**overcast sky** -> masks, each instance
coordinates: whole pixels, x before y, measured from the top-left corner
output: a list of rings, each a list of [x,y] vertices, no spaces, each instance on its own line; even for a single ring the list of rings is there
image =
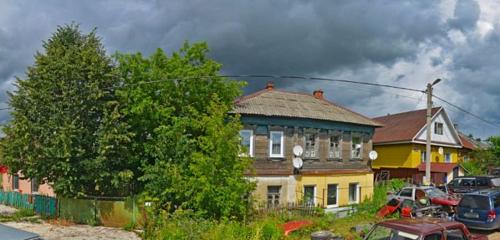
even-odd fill
[[[33,64],[33,54],[41,49],[42,41],[50,37],[58,25],[74,22],[79,23],[85,32],[96,26],[109,54],[119,51],[149,54],[158,47],[170,52],[177,50],[186,39],[191,42],[206,41],[211,49],[211,56],[223,64],[224,74],[264,74],[316,76],[388,84],[423,89],[427,83],[437,78],[444,80],[435,87],[435,94],[493,122],[500,124],[500,2],[464,0],[426,1],[373,1],[369,0],[323,1],[171,1],[38,1],[0,0],[0,104],[0,108],[6,106],[8,98],[5,92],[12,89],[15,76],[23,78],[26,67]],[[339,83],[283,79],[273,79],[277,87],[293,91],[311,92],[317,88],[323,89],[327,98],[370,117],[417,109],[425,107],[425,97],[418,93]],[[434,105],[443,105],[461,131],[483,137],[500,134],[500,128],[488,125],[436,100]],[[248,79],[247,93],[263,88],[268,79]],[[0,121],[7,121],[8,112],[0,111]]]

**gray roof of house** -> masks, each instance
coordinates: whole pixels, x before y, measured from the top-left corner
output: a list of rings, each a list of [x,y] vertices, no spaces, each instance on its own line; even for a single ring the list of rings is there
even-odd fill
[[[381,124],[369,118],[333,103],[323,99],[319,99],[311,95],[300,93],[289,92],[273,89],[266,89],[261,91],[242,97],[235,101],[235,109],[231,112],[246,115],[255,115],[279,117],[301,118],[321,120],[350,123],[379,127]]]

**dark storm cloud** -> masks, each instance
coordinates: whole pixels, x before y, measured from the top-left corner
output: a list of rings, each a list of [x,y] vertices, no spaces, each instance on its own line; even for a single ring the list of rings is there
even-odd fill
[[[156,48],[162,48],[169,52],[177,50],[184,41],[206,41],[211,49],[211,56],[223,64],[223,72],[229,74],[271,74],[324,76],[369,82],[379,82],[409,86],[424,86],[427,79],[414,79],[421,76],[397,64],[415,65],[425,57],[425,52],[436,48],[443,49],[444,53],[431,57],[429,68],[443,68],[451,73],[450,88],[464,96],[452,98],[460,105],[468,103],[467,99],[474,99],[475,103],[470,106],[471,110],[479,109],[488,118],[500,117],[486,111],[485,103],[498,101],[500,88],[493,79],[500,79],[500,73],[494,67],[500,65],[500,59],[497,53],[499,36],[496,32],[483,39],[474,36],[474,32],[481,10],[476,1],[458,1],[449,19],[443,18],[441,2],[435,1],[371,1],[367,0],[347,1],[193,1],[43,1],[30,2],[13,0],[0,3],[0,78],[2,91],[10,87],[15,75],[22,77],[27,65],[32,64],[34,52],[41,49],[42,41],[48,38],[58,25],[76,22],[86,31],[96,28],[110,54],[116,51],[152,53]],[[355,110],[372,115],[378,115],[415,108],[419,96],[391,91],[376,88],[310,81],[302,81],[287,79],[274,79],[277,87],[295,91],[312,91],[318,88],[323,88],[327,97]],[[457,48],[449,34],[450,30],[460,31],[466,37],[466,44]],[[269,79],[248,79],[247,92],[261,89]],[[425,71],[428,67],[424,64],[414,69]],[[8,116],[5,112],[0,112],[0,121]],[[6,101],[6,94],[0,94],[0,101]],[[479,82],[485,86],[478,87]]]

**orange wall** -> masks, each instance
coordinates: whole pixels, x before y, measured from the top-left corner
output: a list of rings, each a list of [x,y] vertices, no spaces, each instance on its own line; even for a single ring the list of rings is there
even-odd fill
[[[11,175],[7,173],[3,173],[2,176],[2,185],[3,191],[17,191],[28,194],[34,194],[31,190],[31,181],[28,179],[19,179],[19,189],[17,190],[12,189],[12,179],[13,181],[12,175]],[[38,193],[36,194],[51,196],[55,196],[55,194],[53,190],[47,183],[39,185]]]

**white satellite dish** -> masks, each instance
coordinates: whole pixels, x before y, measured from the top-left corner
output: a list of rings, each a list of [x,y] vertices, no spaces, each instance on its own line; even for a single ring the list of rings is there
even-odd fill
[[[294,168],[299,169],[302,167],[303,163],[302,159],[297,157],[294,157],[292,161]]]
[[[298,145],[297,145],[293,147],[293,152],[295,156],[301,156],[303,152],[303,150],[302,146]]]
[[[369,152],[369,159],[373,161],[374,159],[375,161],[378,157],[378,153],[375,151],[373,150]]]
[[[438,150],[439,154],[441,154],[441,156],[444,152],[444,151],[443,147],[439,147]]]

